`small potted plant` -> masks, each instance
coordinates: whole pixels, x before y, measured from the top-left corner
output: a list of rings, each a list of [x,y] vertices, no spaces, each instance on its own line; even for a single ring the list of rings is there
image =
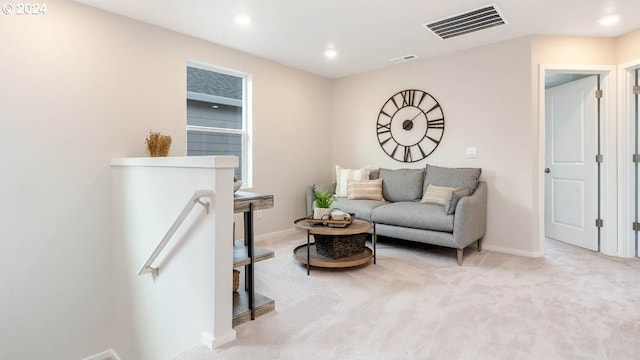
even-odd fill
[[[319,192],[315,194],[315,204],[313,218],[316,219],[325,219],[323,218],[329,219],[331,215],[331,211],[330,206],[335,201],[336,197],[335,195],[329,195],[328,191],[322,191],[324,192]]]

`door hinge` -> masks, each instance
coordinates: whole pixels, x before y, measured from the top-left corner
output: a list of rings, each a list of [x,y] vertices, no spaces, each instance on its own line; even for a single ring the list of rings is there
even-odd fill
[[[603,90],[597,90],[596,89],[595,94],[596,99],[601,99],[603,96]]]
[[[640,154],[633,154],[632,157],[632,162],[636,163],[640,163]]]
[[[636,85],[632,87],[632,91],[634,95],[639,95],[640,93],[640,85]]]
[[[602,163],[603,161],[603,155],[601,154],[596,154],[595,159],[596,163]]]
[[[599,228],[602,228],[603,226],[603,220],[601,219],[596,219],[595,222],[595,226]]]
[[[636,222],[634,222],[632,228],[632,230],[636,232],[640,231],[640,223]]]

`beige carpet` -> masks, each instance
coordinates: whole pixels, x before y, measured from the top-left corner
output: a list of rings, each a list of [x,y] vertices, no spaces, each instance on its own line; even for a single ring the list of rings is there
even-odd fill
[[[378,248],[378,263],[348,270],[313,270],[308,278],[304,267],[294,260],[291,250],[306,239],[302,232],[292,236],[259,244],[276,250],[276,258],[256,264],[258,291],[276,300],[276,311],[237,327],[237,340],[211,352],[202,345],[179,355],[176,360],[243,359],[591,359],[640,359],[640,259],[622,259],[609,257],[551,240],[547,242],[545,258],[532,259],[486,251],[479,253],[473,248],[467,249],[462,267],[457,266],[454,250],[436,247],[380,242]]]

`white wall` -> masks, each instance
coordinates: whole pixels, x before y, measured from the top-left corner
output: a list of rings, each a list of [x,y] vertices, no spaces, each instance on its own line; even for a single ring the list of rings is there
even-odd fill
[[[185,154],[186,61],[196,60],[253,74],[254,118],[255,190],[275,194],[275,208],[264,212],[264,218],[255,220],[257,233],[266,233],[290,228],[292,220],[305,213],[304,186],[326,176],[330,157],[309,151],[309,139],[324,147],[330,146],[330,131],[328,123],[329,85],[328,80],[226,48],[84,6],[70,1],[50,0],[45,16],[0,16],[0,157],[4,165],[0,184],[2,240],[0,246],[0,359],[80,359],[112,347],[113,334],[121,330],[112,328],[113,305],[110,282],[111,270],[110,168],[111,158],[145,156],[144,139],[149,130],[161,131],[173,137],[172,156]]]
[[[114,76],[105,51],[99,41],[91,41],[89,19],[75,12],[78,7],[51,2],[49,15],[36,17],[2,16],[0,23],[0,42],[2,46],[0,61],[0,158],[4,166],[0,188],[2,240],[0,244],[0,334],[0,359],[78,359],[109,348],[111,335],[110,272],[110,218],[109,163],[112,153],[122,146],[114,137],[114,132],[123,124],[118,106],[126,100],[118,96],[118,79]]]
[[[388,168],[423,168],[426,163],[441,166],[482,168],[482,180],[487,181],[489,188],[487,233],[485,239],[485,247],[529,254],[535,251],[531,217],[535,215],[533,204],[533,189],[531,161],[535,138],[531,135],[530,94],[530,39],[522,38],[497,44],[390,67],[385,69],[334,81],[332,98],[333,162],[344,167],[360,167],[365,165]],[[376,122],[381,106],[392,94],[404,89],[418,89],[426,91],[436,98],[444,110],[446,124],[443,138],[439,146],[426,160],[410,164],[401,163],[391,159],[382,151],[377,141]],[[478,147],[478,159],[466,159],[465,147]]]
[[[616,39],[616,63],[621,64],[633,61],[636,61],[640,59],[640,28],[623,35]]]

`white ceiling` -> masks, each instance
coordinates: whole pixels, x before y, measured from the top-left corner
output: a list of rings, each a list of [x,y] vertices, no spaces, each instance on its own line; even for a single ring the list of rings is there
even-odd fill
[[[410,54],[423,58],[532,34],[600,36],[618,36],[640,27],[640,0],[500,0],[495,2],[509,24],[442,41],[426,29],[423,24],[491,4],[492,0],[299,0],[74,0],[82,3],[239,50],[329,78],[337,78],[393,65],[390,59]],[[597,21],[607,14],[619,14],[622,19],[616,24],[606,28]],[[239,13],[247,14],[253,19],[249,26],[243,27],[236,24],[234,18]],[[334,47],[339,56],[330,61],[322,54],[327,47]]]

